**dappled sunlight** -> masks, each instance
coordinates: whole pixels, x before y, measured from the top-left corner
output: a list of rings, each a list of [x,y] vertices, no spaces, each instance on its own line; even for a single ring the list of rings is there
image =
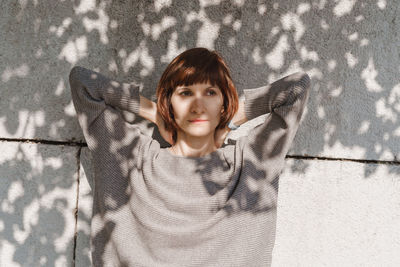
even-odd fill
[[[287,13],[282,16],[281,17],[281,21],[282,29],[288,31],[289,31],[293,28],[295,33],[294,33],[293,37],[295,42],[299,42],[305,32],[305,28],[300,17],[296,14],[292,13]],[[303,13],[306,11],[302,10],[304,11]]]
[[[77,185],[75,160],[76,148],[65,148],[61,149],[44,145],[30,144],[23,144],[11,142],[1,142],[1,148],[5,153],[1,153],[0,160],[2,168],[2,184],[0,192],[0,232],[2,248],[0,252],[0,264],[6,266],[12,262],[15,266],[26,265],[36,265],[42,264],[53,265],[68,261],[71,257],[73,252],[73,243],[75,222],[74,211],[76,200]],[[10,256],[6,255],[12,252]]]
[[[277,70],[282,68],[284,64],[285,59],[284,54],[290,50],[289,48],[288,39],[286,35],[281,35],[277,44],[272,51],[267,54],[265,58],[266,63],[268,64],[271,69]]]
[[[376,70],[374,65],[373,58],[369,58],[368,62],[368,66],[362,70],[361,74],[361,78],[364,80],[367,90],[371,92],[381,92],[384,90],[383,89],[378,83],[376,80],[377,75],[378,77],[378,73]]]
[[[15,112],[16,116],[18,116],[18,124],[12,123],[14,128],[13,132],[9,132],[15,137],[22,136],[26,138],[35,138],[37,132],[37,128],[40,127],[46,126],[46,113],[42,110],[35,111],[33,112],[23,108],[19,107],[21,109]],[[6,130],[2,127],[6,121],[5,117],[0,117],[0,123],[5,122],[2,124],[0,124],[0,130],[2,131]],[[18,110],[18,107],[14,108]]]
[[[376,114],[378,118],[382,118],[383,122],[391,121],[393,123],[397,122],[398,118],[397,119],[397,115],[388,104],[385,98],[384,99],[383,97],[376,101],[376,106],[375,104],[376,110]]]
[[[0,134],[2,138],[30,138],[40,143],[0,142],[3,152],[0,157],[1,174],[0,199],[0,265],[4,262],[18,266],[61,265],[72,260],[75,228],[74,208],[80,204],[86,211],[77,216],[83,225],[78,234],[88,238],[90,231],[90,191],[87,184],[81,203],[77,203],[77,172],[81,157],[77,154],[76,141],[84,142],[69,88],[68,74],[73,66],[78,65],[93,69],[122,82],[140,84],[142,95],[154,101],[157,83],[165,67],[175,56],[189,48],[201,46],[217,50],[227,62],[239,94],[243,96],[243,89],[260,87],[299,70],[310,74],[312,86],[308,106],[288,155],[363,160],[400,162],[400,99],[399,66],[400,20],[398,2],[393,0],[288,1],[205,0],[182,2],[171,0],[135,1],[98,1],[94,0],[66,1],[21,0],[4,3],[5,15],[0,17],[0,22],[7,37],[1,39],[0,67]],[[104,133],[115,135],[117,139],[105,144],[92,137],[90,145],[95,149],[104,149],[116,156],[118,168],[125,176],[133,168],[123,156],[132,148],[135,135],[133,124],[140,125],[141,132],[159,141],[162,147],[167,146],[154,125],[127,112],[121,115],[133,127],[122,130],[116,123],[120,111],[114,109],[113,120],[105,121]],[[275,184],[269,184],[264,190],[272,194],[271,199],[264,199],[257,189],[258,177],[250,177],[240,194],[233,196],[231,210],[248,212],[254,203],[248,203],[249,195],[260,202],[258,212],[264,212],[276,204]],[[365,163],[357,166],[357,178],[398,177],[400,169]],[[128,204],[128,192],[121,192],[123,200],[115,195],[106,195],[105,203],[117,214]],[[314,163],[305,160],[287,168],[294,174],[303,174],[313,170]],[[266,118],[245,124],[231,135],[235,141]],[[41,145],[42,140],[66,142],[61,145]],[[222,185],[204,178],[204,188]],[[83,126],[91,123],[82,115]],[[81,260],[88,256],[76,250]],[[362,189],[367,194],[370,187],[367,183]],[[386,193],[377,189],[373,196]],[[372,205],[371,199],[359,199]],[[377,203],[386,204],[383,196]],[[259,170],[258,174],[265,175],[265,170]],[[198,166],[203,171],[209,166]]]
[[[171,6],[172,2],[172,0],[155,0],[154,3],[155,10],[158,14],[161,10],[161,9],[165,7],[166,8]]]
[[[193,22],[194,18],[201,23],[202,26],[198,29],[196,46],[201,47],[206,47],[210,49],[215,49],[213,44],[214,44],[216,39],[218,38],[220,29],[220,24],[218,23],[213,23],[208,17],[206,13],[202,8],[198,14],[190,14],[193,16],[187,21],[192,22]]]
[[[76,15],[80,15],[85,14],[92,11],[96,11],[97,9],[96,2],[98,1],[94,0],[81,0],[83,1],[79,1],[79,5],[77,6],[73,6],[73,8],[75,12]]]
[[[22,64],[22,65],[16,68],[12,69],[8,68],[8,67],[4,70],[3,71],[1,75],[2,81],[3,82],[7,82],[15,77],[18,77],[22,78],[26,77],[29,73],[29,66],[25,63]]]
[[[168,64],[170,62],[179,54],[185,51],[187,47],[183,46],[181,48],[178,44],[178,35],[176,31],[174,31],[170,36],[170,40],[168,40],[168,44],[166,53],[160,57],[160,63]]]
[[[87,51],[88,49],[87,40],[86,36],[81,36],[76,39],[76,40],[72,41],[68,41],[67,43],[61,51],[61,52],[58,57],[60,60],[64,60],[71,64],[72,65],[76,64],[79,60],[87,57]]]
[[[109,43],[109,40],[107,34],[108,27],[109,21],[109,17],[108,17],[103,9],[98,9],[100,10],[97,10],[98,19],[96,20],[91,19],[87,17],[84,17],[82,21],[83,26],[85,27],[87,32],[90,32],[94,30],[97,30],[100,36],[100,41],[105,45]],[[105,5],[101,5],[104,6],[105,8]]]
[[[72,23],[72,19],[70,17],[63,19],[62,25],[61,25],[58,27],[53,25],[49,27],[49,33],[53,33],[57,35],[57,37],[61,37],[65,32],[71,24]],[[40,24],[40,19],[39,22]],[[36,30],[35,31],[36,33]]]
[[[334,15],[338,16],[336,17],[341,17],[347,14],[351,13],[352,10],[357,0],[340,0],[335,2],[337,2],[337,3],[333,10]]]
[[[127,53],[124,49],[120,50],[119,54],[122,59],[123,71],[126,73],[138,63],[140,63],[143,67],[141,71],[140,70],[140,75],[141,77],[148,76],[154,69],[154,59],[150,56],[148,52],[148,48],[145,46],[145,42],[143,41],[139,46],[138,48],[133,51],[129,54],[127,54]]]
[[[304,61],[311,60],[315,62],[319,61],[319,59],[318,55],[316,51],[308,51],[308,49],[304,46],[303,45],[300,49],[301,60],[302,59]]]
[[[142,29],[143,31],[146,36],[151,36],[152,40],[154,40],[155,41],[159,39],[161,33],[170,28],[176,25],[176,20],[175,18],[170,16],[165,16],[167,17],[163,17],[161,22],[151,25],[146,22],[141,23]]]

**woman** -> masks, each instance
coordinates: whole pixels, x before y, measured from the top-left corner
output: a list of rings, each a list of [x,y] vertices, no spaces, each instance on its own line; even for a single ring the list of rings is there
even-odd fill
[[[192,48],[177,56],[168,66],[161,78],[157,88],[157,104],[142,97],[138,86],[112,80],[99,73],[80,67],[74,67],[69,75],[72,97],[79,121],[92,156],[94,168],[93,213],[91,225],[91,239],[92,261],[94,266],[270,266],[275,236],[275,231],[278,178],[284,166],[284,160],[298,128],[310,90],[310,80],[307,74],[299,72],[262,87],[244,90],[245,101],[238,103],[238,97],[226,64],[219,55],[204,48]],[[163,137],[172,147],[161,148],[159,142],[141,133],[138,126],[129,122],[127,112],[132,116],[139,115],[155,123]],[[223,144],[226,134],[246,121],[268,113],[265,120],[248,134],[229,144]]]

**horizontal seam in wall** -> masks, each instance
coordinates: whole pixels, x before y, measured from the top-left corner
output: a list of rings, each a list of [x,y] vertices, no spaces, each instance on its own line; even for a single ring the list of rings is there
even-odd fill
[[[37,139],[17,138],[0,138],[0,142],[13,142],[32,143],[42,144],[53,145],[61,145],[72,146],[87,147],[87,145],[85,142],[69,141],[57,141],[38,139]]]
[[[400,161],[396,160],[372,160],[362,159],[340,158],[336,158],[319,156],[287,155],[286,158],[300,159],[307,160],[318,160],[341,161],[348,161],[361,163],[380,164],[400,165]],[[83,147],[87,147],[87,144],[83,142],[69,141],[54,141],[39,139],[7,138],[0,138],[0,142],[17,142],[32,143],[52,145],[76,146]]]
[[[382,160],[373,160],[361,159],[341,158],[336,158],[317,156],[309,156],[291,155],[287,155],[286,158],[300,159],[305,160],[314,160],[333,161],[348,161],[361,163],[378,164],[400,165],[400,161]]]

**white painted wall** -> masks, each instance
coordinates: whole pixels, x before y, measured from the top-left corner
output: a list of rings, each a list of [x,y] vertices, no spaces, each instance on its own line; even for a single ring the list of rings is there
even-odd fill
[[[240,96],[244,88],[255,88],[295,71],[304,70],[312,77],[312,89],[307,109],[291,150],[280,183],[277,234],[274,256],[274,266],[400,266],[400,67],[400,2],[395,0],[275,1],[236,0],[228,1],[175,1],[171,0],[137,1],[82,0],[78,1],[12,1],[0,0],[0,139],[0,215],[0,266],[86,266],[90,265],[89,243],[91,204],[90,178],[92,174],[87,148],[80,145],[84,141],[71,100],[68,81],[69,70],[75,65],[88,67],[125,82],[135,82],[143,85],[143,95],[154,101],[156,84],[164,69],[171,59],[188,48],[202,46],[217,50],[227,60]],[[235,139],[262,121],[262,117],[246,124],[229,137]],[[139,120],[144,131],[165,145],[154,126]]]

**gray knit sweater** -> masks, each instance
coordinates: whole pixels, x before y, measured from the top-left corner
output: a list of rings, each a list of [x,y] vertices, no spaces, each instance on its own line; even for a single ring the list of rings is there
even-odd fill
[[[139,116],[140,99],[138,86],[113,80],[97,72],[78,66],[71,70],[69,79],[73,101],[84,136],[91,152],[94,168],[93,211],[91,226],[91,241],[92,261],[94,266],[144,266],[148,267],[207,266],[270,266],[275,238],[276,213],[279,176],[284,166],[284,160],[298,128],[310,92],[310,79],[307,74],[298,72],[265,86],[244,90],[246,115],[249,120],[268,113],[264,122],[236,141],[225,144],[216,151],[201,157],[187,157],[172,154],[157,141],[141,132],[138,126],[127,121],[123,113],[130,112],[132,116]]]

